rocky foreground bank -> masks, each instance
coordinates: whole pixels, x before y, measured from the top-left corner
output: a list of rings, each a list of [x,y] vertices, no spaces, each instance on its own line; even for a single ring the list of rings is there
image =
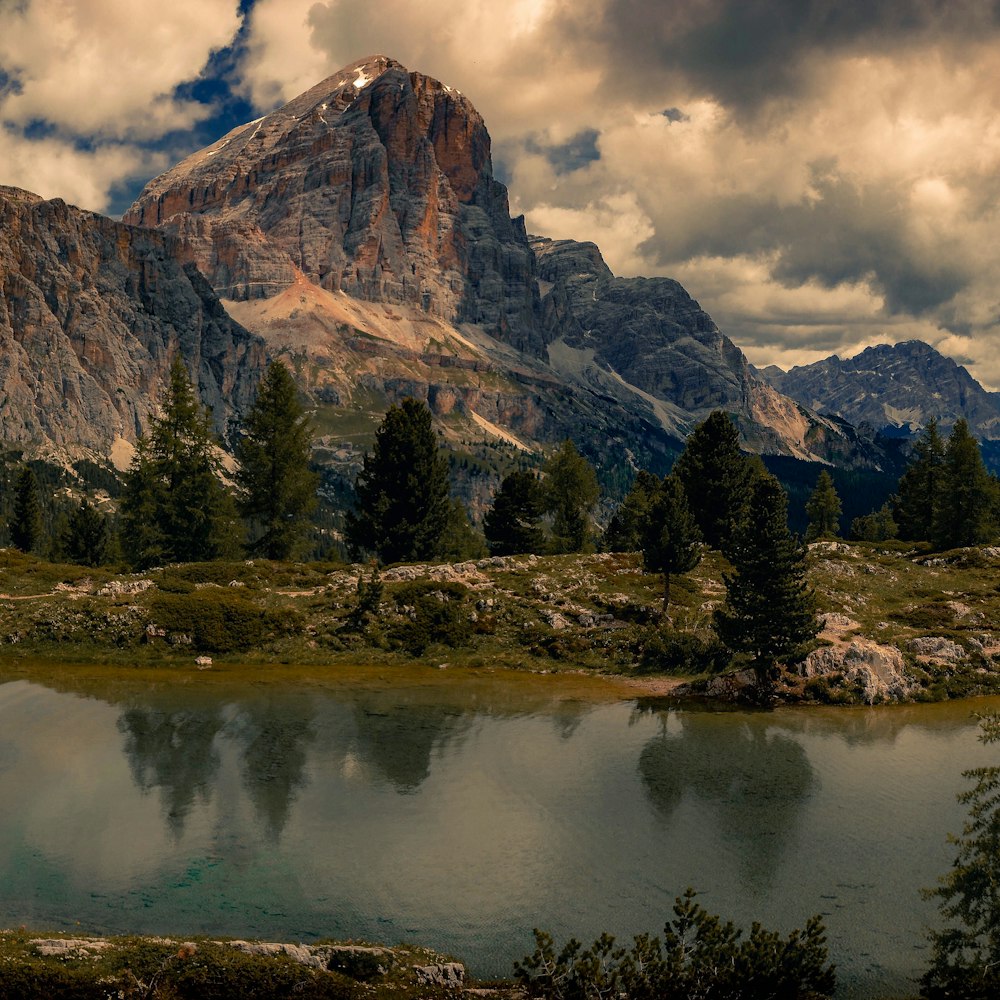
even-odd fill
[[[721,647],[711,629],[712,610],[725,598],[725,562],[718,553],[708,553],[693,573],[673,580],[669,616],[662,616],[662,578],[643,572],[638,553],[497,557],[455,564],[398,566],[379,571],[370,566],[276,563],[265,561],[187,564],[132,575],[44,563],[10,550],[0,550],[0,656],[9,661],[19,658],[171,666],[194,670],[235,670],[242,664],[302,664],[326,669],[348,664],[423,662],[436,666],[516,668],[540,672],[579,670],[616,674],[656,693],[735,699],[747,696],[753,673]],[[824,625],[816,647],[787,672],[779,692],[789,701],[875,704],[956,697],[1000,691],[1000,547],[979,547],[934,554],[911,547],[831,541],[811,545],[807,572]]]
[[[220,1000],[238,997],[244,1000],[284,997],[354,1000],[360,998],[496,997],[500,1000],[524,995],[510,983],[476,983],[468,977],[464,965],[428,950],[409,946],[388,947],[348,943],[289,944],[239,940],[187,940],[159,937],[105,937],[32,934],[22,929],[0,931],[0,999],[40,1000],[58,997],[73,1000],[185,1000]]]

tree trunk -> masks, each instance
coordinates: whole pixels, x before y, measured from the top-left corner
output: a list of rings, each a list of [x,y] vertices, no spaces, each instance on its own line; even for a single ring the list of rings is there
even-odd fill
[[[662,613],[665,618],[668,614],[668,610],[670,598],[670,573],[665,571],[664,576],[663,604]]]

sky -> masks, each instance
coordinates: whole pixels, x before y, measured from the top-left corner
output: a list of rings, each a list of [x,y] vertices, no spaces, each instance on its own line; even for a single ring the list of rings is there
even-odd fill
[[[615,274],[669,276],[678,279],[755,363],[791,367],[836,353],[845,358],[875,343],[923,339],[963,364],[990,389],[1000,384],[1000,0],[507,0],[170,0],[0,0],[0,181],[118,217],[146,180],[245,121],[261,116],[354,60],[379,52],[464,92],[483,115],[493,140],[494,167],[532,234],[597,242]]]

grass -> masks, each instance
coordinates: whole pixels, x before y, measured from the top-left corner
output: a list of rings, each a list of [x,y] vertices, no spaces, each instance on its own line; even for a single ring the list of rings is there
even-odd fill
[[[723,557],[709,551],[692,573],[672,580],[669,623],[662,620],[662,578],[643,572],[638,554],[521,556],[444,566],[397,567],[383,571],[377,613],[358,598],[358,578],[371,582],[370,568],[337,564],[242,561],[173,566],[136,575],[53,564],[0,549],[0,616],[0,659],[191,668],[197,656],[212,656],[215,669],[254,666],[350,667],[361,664],[390,667],[415,662],[471,669],[506,668],[543,672],[578,670],[628,676],[662,672],[698,679],[726,667],[710,628],[713,609],[725,598]],[[900,648],[921,686],[920,697],[942,698],[997,690],[1000,683],[1000,588],[997,583],[1000,552],[989,548],[932,555],[898,546],[840,542],[815,544],[810,552],[808,577],[820,611],[844,615],[854,623],[845,634]],[[966,653],[959,662],[943,663],[912,652],[910,641],[925,635],[954,641]],[[827,701],[853,700],[853,694],[833,681],[807,686],[806,697]]]

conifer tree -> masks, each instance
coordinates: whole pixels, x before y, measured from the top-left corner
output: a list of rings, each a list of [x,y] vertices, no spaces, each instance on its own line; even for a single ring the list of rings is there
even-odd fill
[[[750,485],[744,517],[735,525],[729,557],[734,571],[724,575],[727,592],[725,604],[714,613],[715,627],[720,639],[732,650],[752,656],[759,695],[765,700],[771,697],[778,669],[776,661],[794,654],[817,634],[819,627],[812,593],[805,581],[805,548],[789,530],[787,522],[787,498],[779,482],[769,474],[754,477]]]
[[[372,552],[384,563],[435,559],[449,516],[448,462],[439,450],[430,412],[423,402],[407,397],[400,406],[392,405],[377,430],[373,451],[367,454],[356,482],[357,510],[347,515],[345,526],[348,543],[354,552]]]
[[[826,470],[822,470],[817,479],[816,487],[806,503],[805,510],[809,520],[805,538],[807,542],[822,538],[833,538],[839,536],[840,528],[841,502],[832,478]]]
[[[249,551],[273,559],[289,559],[300,543],[311,512],[315,509],[318,478],[310,469],[311,449],[311,428],[299,402],[295,383],[284,364],[276,360],[270,364],[261,383],[256,400],[242,425],[242,435],[236,447],[236,457],[240,464],[236,477],[239,493],[238,505],[241,516],[249,522],[252,536]]]
[[[695,568],[701,559],[700,541],[701,534],[688,506],[683,486],[677,476],[669,475],[662,482],[650,505],[649,516],[643,535],[642,549],[644,564],[647,570],[662,573],[664,579],[663,602],[663,615],[667,614],[670,598],[670,582],[672,574],[685,573]]]
[[[121,506],[124,547],[132,564],[140,568],[171,562],[211,560],[233,552],[238,534],[234,503],[219,479],[219,461],[208,415],[195,396],[183,363],[178,356],[172,364],[161,416],[152,419],[149,434],[140,439],[132,465],[126,474]]]
[[[645,526],[649,520],[651,506],[660,489],[661,481],[657,476],[645,470],[640,470],[637,474],[630,490],[615,512],[605,532],[603,545],[606,550],[614,552],[633,552],[642,549]]]
[[[937,421],[932,419],[928,424],[914,446],[913,457],[899,482],[893,508],[893,517],[897,524],[900,539],[913,541],[931,541],[935,536],[940,517],[939,511],[944,470],[944,445],[938,432]]]
[[[43,519],[37,479],[30,465],[24,465],[20,471],[16,481],[13,514],[9,527],[13,545],[25,553],[33,552],[40,543],[43,531]]]
[[[673,470],[683,485],[688,502],[707,545],[726,552],[734,523],[739,519],[753,470],[740,450],[738,431],[731,417],[723,410],[716,410],[689,434],[684,450],[675,463]]]
[[[108,559],[111,542],[111,531],[107,517],[84,499],[69,517],[61,543],[62,552],[65,558],[74,563],[94,567],[104,564]]]
[[[893,517],[892,510],[890,504],[886,503],[877,511],[853,519],[851,523],[850,536],[854,540],[878,542],[896,538],[898,534],[898,527]]]
[[[552,551],[556,553],[582,552],[588,545],[591,528],[590,513],[600,494],[595,469],[577,450],[573,442],[567,439],[544,466],[545,480],[544,484],[548,511],[552,516]]]
[[[476,529],[470,521],[468,511],[465,505],[460,499],[453,497],[449,500],[448,516],[444,530],[438,544],[437,557],[448,562],[459,562],[481,558],[487,555],[487,547],[482,533]]]
[[[526,471],[515,471],[504,478],[484,519],[484,533],[492,555],[509,555],[527,553],[540,553],[544,551],[546,542],[541,520],[546,504],[545,491],[535,475]]]
[[[940,497],[937,503],[933,539],[938,548],[950,548],[980,544],[990,541],[995,535],[994,507],[996,498],[996,484],[985,469],[978,444],[972,435],[965,419],[960,419],[954,426],[945,448],[941,479]]]

